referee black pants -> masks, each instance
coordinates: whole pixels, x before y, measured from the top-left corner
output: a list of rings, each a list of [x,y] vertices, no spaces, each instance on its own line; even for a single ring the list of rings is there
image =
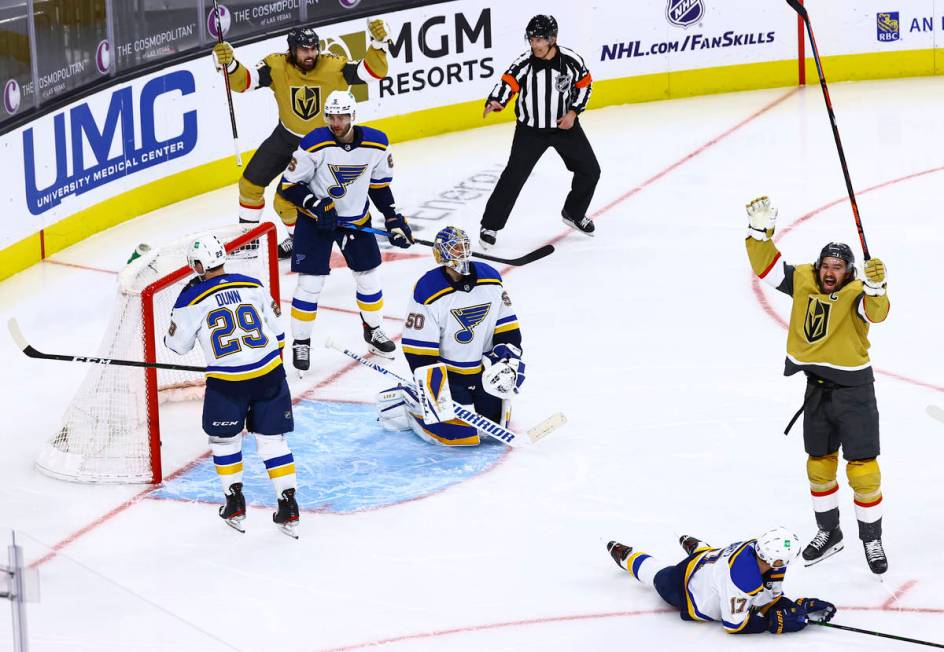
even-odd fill
[[[549,147],[553,147],[561,157],[567,169],[574,173],[571,188],[564,202],[564,211],[573,218],[578,220],[584,217],[591,200],[600,175],[600,168],[590,144],[577,119],[571,129],[537,129],[517,123],[508,162],[492,194],[487,203],[481,224],[483,228],[497,231],[504,227],[523,187],[537,162]]]

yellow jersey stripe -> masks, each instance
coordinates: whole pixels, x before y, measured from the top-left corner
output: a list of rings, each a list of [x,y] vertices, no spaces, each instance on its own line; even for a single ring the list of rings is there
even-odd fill
[[[481,364],[476,367],[469,368],[453,366],[454,365],[444,364],[449,372],[456,373],[464,375],[471,375],[476,374],[481,372],[483,368]]]
[[[420,347],[401,344],[401,348],[404,353],[409,353],[415,355],[428,355],[439,356],[439,348],[425,347]]]
[[[456,291],[451,287],[447,287],[435,293],[426,299],[423,303],[427,305],[444,295]]]
[[[226,381],[237,381],[253,379],[264,375],[270,372],[282,364],[281,358],[277,356],[272,360],[258,369],[246,372],[229,374],[221,372],[211,372],[206,374],[206,378],[214,378]]]
[[[268,470],[269,479],[273,479],[296,473],[295,463],[293,463],[280,467]]]
[[[216,470],[219,475],[229,475],[241,472],[243,471],[243,464],[241,461],[236,463],[228,465],[216,465]]]
[[[517,321],[513,321],[496,327],[494,330],[494,334],[498,334],[513,330],[519,329],[519,325]]]

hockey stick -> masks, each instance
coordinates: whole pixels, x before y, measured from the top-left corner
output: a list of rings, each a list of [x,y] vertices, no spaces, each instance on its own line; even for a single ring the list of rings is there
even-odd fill
[[[238,139],[238,135],[231,89],[229,78],[229,74],[224,65],[222,71],[227,99],[234,145],[235,151],[236,164],[241,167],[243,164]],[[213,0],[213,5],[216,18],[217,30],[217,40],[220,45],[224,42],[223,37],[222,15],[219,7],[218,0]]]
[[[820,58],[811,25],[808,13],[806,9],[799,0],[786,0],[789,6],[796,11],[804,22],[808,33],[813,54],[835,141],[847,190],[849,196],[855,222],[863,252],[864,258],[867,262],[871,258],[866,241],[852,184],[838,128]]]
[[[822,622],[809,620],[807,624],[812,624],[870,635],[880,637],[938,648],[944,648],[944,644],[942,644],[915,639],[868,630],[845,626],[827,622]]]
[[[508,259],[494,256],[474,251],[470,252],[472,256],[486,260],[514,266],[522,266],[534,262],[547,256],[555,251],[553,245],[547,244],[518,258]],[[378,235],[389,237],[389,233],[387,231],[367,226],[360,226],[348,223],[340,223],[338,226],[345,229],[361,231]],[[418,238],[414,238],[415,243],[431,247],[433,247],[435,243]]]
[[[106,358],[43,353],[30,345],[26,340],[21,331],[15,318],[10,318],[8,322],[8,328],[12,337],[19,348],[29,357],[39,359],[79,362],[103,365],[124,366],[198,372],[205,373],[207,368],[165,363],[154,363]]]
[[[453,406],[456,416],[461,420],[512,447],[518,447],[522,445],[521,438],[513,432],[486,418],[473,411],[469,410],[457,402],[453,401]],[[329,337],[325,343],[326,348],[331,348],[380,373],[391,377],[404,384],[412,386],[414,381],[408,380],[384,367],[369,360],[349,350]],[[566,423],[566,417],[561,413],[556,413],[533,427],[527,431],[528,441],[535,443]]]
[[[928,415],[937,420],[944,423],[944,408],[934,405],[928,405],[926,409]]]

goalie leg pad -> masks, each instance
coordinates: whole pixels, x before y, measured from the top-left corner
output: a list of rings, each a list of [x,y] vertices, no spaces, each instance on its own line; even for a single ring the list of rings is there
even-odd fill
[[[428,424],[449,421],[455,419],[452,396],[448,380],[448,373],[443,362],[419,367],[414,372],[417,390],[417,397],[424,422]]]
[[[456,419],[440,423],[427,424],[422,419],[422,415],[415,412],[410,412],[410,424],[414,432],[422,439],[430,443],[447,446],[477,446],[480,442],[479,434],[476,428]],[[466,408],[472,409],[471,405]]]
[[[411,429],[411,419],[408,409],[409,405],[416,405],[416,401],[404,387],[398,386],[378,392],[377,399],[378,419],[381,425],[385,430],[397,432]]]
[[[243,470],[242,451],[241,453],[242,436],[223,437],[219,436],[209,436],[209,444],[217,474],[220,479],[223,491],[227,493],[231,485],[242,482]]]

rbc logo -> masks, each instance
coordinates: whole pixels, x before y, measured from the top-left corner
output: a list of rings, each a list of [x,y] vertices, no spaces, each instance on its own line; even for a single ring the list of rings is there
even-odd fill
[[[877,14],[877,40],[881,42],[891,42],[900,40],[900,31],[899,12],[881,12]]]
[[[674,25],[681,27],[686,28],[700,21],[704,16],[705,12],[705,8],[703,0],[667,0],[666,15],[668,22]]]
[[[33,215],[39,215],[58,205],[67,196],[80,195],[103,184],[184,155],[193,150],[197,141],[197,111],[186,111],[176,120],[169,120],[170,124],[183,124],[179,134],[159,140],[157,134],[156,106],[158,98],[169,93],[187,95],[195,92],[195,79],[190,71],[178,71],[149,80],[141,89],[136,112],[131,86],[113,91],[102,125],[98,123],[87,101],[69,109],[69,128],[67,133],[66,111],[54,115],[52,140],[55,159],[55,180],[45,188],[37,188],[37,170],[49,167],[51,152],[45,147],[40,146],[38,167],[34,130],[42,127],[30,127],[23,132],[23,150],[27,207]],[[167,116],[168,109],[166,103],[161,110],[162,119]],[[43,145],[51,141],[47,138],[42,138]],[[90,151],[92,160],[85,160]],[[135,143],[140,133],[140,144]],[[108,157],[114,149],[116,155]]]

